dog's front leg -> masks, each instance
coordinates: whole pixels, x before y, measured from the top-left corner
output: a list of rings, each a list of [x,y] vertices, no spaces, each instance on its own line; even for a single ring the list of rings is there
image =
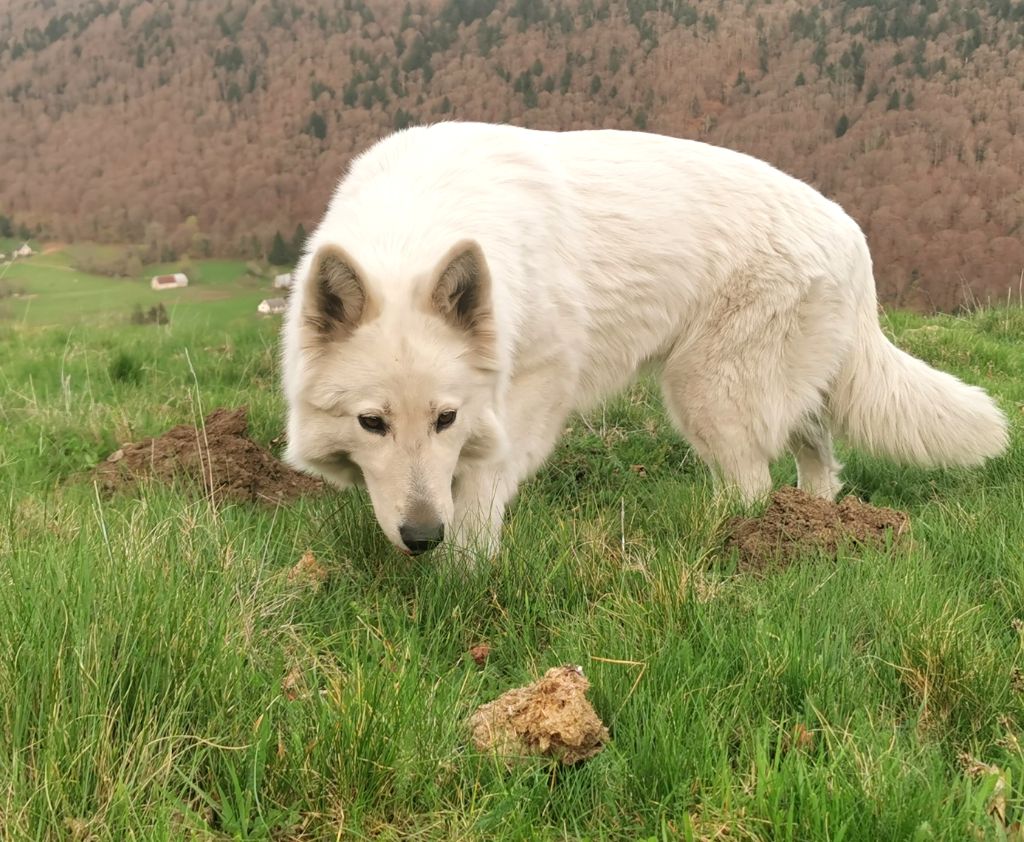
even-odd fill
[[[492,463],[481,463],[474,466],[458,477],[454,490],[454,526],[453,545],[458,555],[470,566],[482,555],[493,559],[499,548],[505,507],[515,492],[515,483],[510,480],[504,465]]]

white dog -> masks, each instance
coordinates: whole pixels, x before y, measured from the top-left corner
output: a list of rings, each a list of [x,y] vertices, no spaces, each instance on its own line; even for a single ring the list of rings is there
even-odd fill
[[[365,482],[381,529],[398,549],[417,555],[450,536],[458,547],[496,551],[505,507],[521,482],[544,464],[573,410],[584,410],[626,386],[644,363],[659,365],[666,407],[679,430],[725,486],[750,502],[770,492],[769,464],[787,448],[795,454],[801,488],[830,500],[841,489],[831,432],[873,453],[922,465],[976,465],[1006,449],[1007,420],[985,393],[894,348],[879,329],[870,254],[861,230],[842,209],[805,184],[749,156],[697,142],[620,131],[545,132],[500,125],[445,123],[398,132],[362,154],[342,180],[299,265],[284,327],[284,385],[289,409],[288,460],[341,486]]]

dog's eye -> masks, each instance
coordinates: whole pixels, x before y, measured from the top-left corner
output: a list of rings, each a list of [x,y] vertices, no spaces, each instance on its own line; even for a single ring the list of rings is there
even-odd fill
[[[387,432],[387,426],[383,418],[379,416],[369,415],[360,415],[358,418],[359,422],[363,429],[376,434],[383,435]]]
[[[436,421],[436,430],[439,432],[451,426],[454,422],[456,418],[456,410],[449,410],[439,414]]]

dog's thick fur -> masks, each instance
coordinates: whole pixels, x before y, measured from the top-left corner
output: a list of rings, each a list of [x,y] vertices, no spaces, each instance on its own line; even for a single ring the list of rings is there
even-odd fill
[[[520,482],[544,464],[573,410],[586,409],[627,385],[644,363],[659,365],[666,406],[680,432],[724,484],[750,502],[770,491],[769,464],[788,448],[796,457],[801,488],[829,499],[841,490],[831,433],[871,452],[924,466],[977,465],[1007,447],[1007,421],[987,394],[896,349],[879,330],[871,260],[864,235],[847,213],[807,185],[747,155],[692,141],[615,130],[554,133],[486,124],[446,123],[398,132],[365,152],[342,180],[299,265],[284,328],[284,382],[289,409],[288,460],[341,486],[364,481],[384,533],[399,549],[410,549],[406,527],[443,527],[459,546],[496,548],[504,509]]]

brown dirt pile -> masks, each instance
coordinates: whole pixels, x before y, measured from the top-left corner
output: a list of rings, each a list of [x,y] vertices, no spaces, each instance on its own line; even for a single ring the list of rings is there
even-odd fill
[[[478,708],[469,721],[473,743],[479,751],[494,751],[508,760],[533,755],[548,756],[568,765],[591,758],[599,752],[610,737],[607,730],[585,697],[590,685],[579,667],[568,665],[550,669],[535,683],[508,691],[497,699]]]
[[[884,548],[888,532],[897,540],[910,527],[907,514],[892,509],[875,507],[852,497],[847,497],[837,504],[810,496],[797,488],[787,487],[774,493],[764,514],[757,518],[735,518],[730,522],[727,546],[736,548],[739,553],[739,570],[753,573],[772,567],[785,566],[800,554],[816,550],[834,557],[840,546],[850,543]]]
[[[220,408],[208,415],[202,427],[180,425],[157,437],[123,445],[95,469],[93,476],[105,491],[115,492],[146,478],[169,482],[183,478],[200,486],[217,500],[280,503],[323,490],[322,482],[294,471],[247,436],[247,409],[243,407],[233,410]]]

